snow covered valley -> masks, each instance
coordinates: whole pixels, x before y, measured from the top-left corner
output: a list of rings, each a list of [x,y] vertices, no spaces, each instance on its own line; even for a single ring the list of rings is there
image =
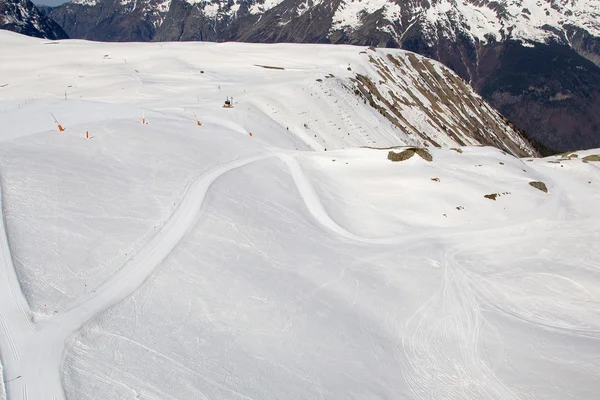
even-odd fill
[[[378,80],[364,48],[346,46],[183,43],[169,44],[112,44],[75,41],[50,42],[0,31],[0,172],[2,215],[0,222],[0,398],[5,399],[411,399],[597,399],[600,383],[600,150],[589,150],[543,159],[513,157],[511,148],[528,152],[527,144],[506,132],[506,149],[478,146],[478,140],[430,130],[439,117],[458,127],[461,116],[442,105],[435,116],[416,107],[432,100],[427,95],[404,107],[405,123],[425,134],[406,133],[353,92],[352,80],[356,73]],[[403,161],[389,161],[389,152],[402,153],[409,146],[426,146],[430,138],[445,148],[425,147],[431,162],[417,154]],[[428,80],[425,70],[414,72],[414,79]],[[470,118],[485,118],[457,105]],[[233,108],[223,108],[225,98],[233,98]],[[405,51],[384,50],[401,58]]]

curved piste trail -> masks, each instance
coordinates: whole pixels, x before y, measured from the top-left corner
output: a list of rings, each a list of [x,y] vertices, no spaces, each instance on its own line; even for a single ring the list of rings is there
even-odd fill
[[[65,310],[42,322],[33,323],[31,312],[21,290],[12,262],[4,223],[0,227],[0,327],[0,344],[6,389],[9,400],[43,399],[65,399],[61,376],[61,367],[64,359],[66,342],[70,336],[95,316],[128,297],[151,275],[193,226],[200,212],[208,190],[219,177],[230,171],[255,162],[271,158],[279,158],[285,163],[308,210],[323,227],[341,236],[352,240],[368,242],[379,241],[360,237],[343,229],[328,216],[312,186],[294,157],[285,153],[273,153],[241,159],[213,169],[196,178],[171,216],[162,228],[138,254],[95,290],[79,298]]]

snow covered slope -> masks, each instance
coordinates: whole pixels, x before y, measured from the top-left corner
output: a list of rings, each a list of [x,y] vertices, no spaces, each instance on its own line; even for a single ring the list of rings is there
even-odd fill
[[[403,48],[442,62],[468,82],[487,100],[533,139],[542,144],[539,149],[548,154],[576,149],[600,147],[600,0],[443,0],[418,1],[412,0],[234,0],[77,0],[52,9],[49,15],[59,23],[72,38],[106,41],[213,41],[326,43]]]
[[[4,109],[17,109],[10,117],[12,124],[26,125],[29,134],[47,128],[48,111],[52,111],[65,125],[85,129],[85,123],[102,118],[107,112],[116,119],[130,114],[140,118],[144,110],[171,118],[194,119],[193,112],[204,121],[212,121],[214,109],[219,109],[227,97],[232,97],[236,105],[243,113],[225,110],[232,119],[229,127],[245,133],[262,126],[264,118],[268,118],[270,127],[296,143],[292,148],[303,146],[316,150],[363,146],[391,146],[401,144],[447,146],[471,144],[491,144],[522,155],[531,155],[535,152],[503,118],[455,74],[440,64],[409,52],[349,46],[215,44],[209,43],[155,45],[147,44],[112,46],[106,44],[71,41],[53,44],[5,35],[5,55],[2,67],[2,96],[6,98],[22,97],[22,104],[14,101],[5,104]],[[44,119],[28,119],[27,113],[45,111]],[[43,59],[47,69],[34,62],[23,66],[24,59]],[[134,111],[121,107],[122,98],[133,102]],[[151,93],[161,94],[159,103],[152,99]],[[10,129],[8,134],[18,134]]]
[[[7,399],[229,399],[305,398],[593,399],[600,388],[600,335],[599,223],[600,173],[596,150],[546,159],[518,159],[508,152],[528,148],[508,131],[496,131],[501,121],[438,65],[401,51],[375,51],[347,46],[216,44],[109,44],[75,41],[47,42],[0,31],[0,127],[0,354]],[[479,123],[488,124],[487,140],[503,140],[507,149],[456,144],[478,142],[466,133]],[[406,150],[367,148],[431,144],[424,150],[404,161],[390,162],[388,153]],[[233,97],[234,108],[222,108],[226,96]],[[455,149],[433,147],[432,140]]]

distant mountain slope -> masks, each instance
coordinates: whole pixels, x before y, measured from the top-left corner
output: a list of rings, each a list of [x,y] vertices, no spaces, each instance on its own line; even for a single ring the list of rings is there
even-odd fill
[[[478,70],[480,75],[477,81],[473,83],[478,92],[501,112],[534,137],[555,150],[565,151],[580,148],[594,148],[600,146],[600,68],[589,60],[581,56],[567,45],[555,43],[526,46],[513,42],[507,42],[486,46],[480,50]]]
[[[62,28],[50,18],[46,17],[30,0],[0,0],[0,29],[8,30],[23,34],[30,36],[55,40],[58,39],[64,39],[68,37]]]
[[[196,1],[191,0],[76,0],[51,10],[50,14],[72,37],[106,41],[226,41],[340,43],[404,48],[440,61],[451,68],[472,85],[519,127],[525,129],[535,139],[557,150],[600,146],[600,66],[600,3],[596,1],[570,0],[432,0],[427,2],[408,0],[235,0]],[[501,75],[504,81],[531,81],[533,90],[528,85],[516,84],[509,88],[495,80],[495,75]],[[517,64],[524,59],[545,59],[544,72],[540,74],[538,62]],[[573,71],[578,76],[571,79]]]
[[[595,37],[600,36],[600,4],[596,1],[566,0],[434,0],[427,2],[408,0],[357,0],[353,1],[335,0],[225,0],[204,1],[189,0],[76,0],[53,9],[52,15],[76,19],[80,10],[99,18],[98,22],[111,22],[105,18],[112,14],[129,14],[144,15],[146,22],[158,27],[164,23],[190,27],[207,25],[213,28],[212,34],[203,40],[227,39],[231,34],[242,39],[257,36],[260,41],[284,40],[301,43],[316,37],[321,41],[379,45],[402,45],[417,39],[435,52],[443,50],[437,46],[441,42],[458,42],[463,39],[480,43],[518,39],[539,42],[552,38],[577,41],[586,33]],[[200,40],[200,29],[184,29],[179,36],[169,36],[169,40]],[[115,24],[112,29],[135,31],[135,26],[122,26]],[[92,39],[101,32],[90,32],[86,37]],[[583,44],[582,52],[594,50]],[[167,15],[171,7],[178,12]],[[200,20],[195,23],[190,16]]]

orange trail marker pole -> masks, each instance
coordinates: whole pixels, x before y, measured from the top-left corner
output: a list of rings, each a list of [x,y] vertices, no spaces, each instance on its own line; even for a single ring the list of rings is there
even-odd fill
[[[62,126],[57,120],[55,116],[51,113],[50,113],[54,120],[57,125],[59,131],[62,132],[65,130]]]
[[[194,116],[196,120],[197,126],[201,126],[201,123],[195,113],[193,113]]]

